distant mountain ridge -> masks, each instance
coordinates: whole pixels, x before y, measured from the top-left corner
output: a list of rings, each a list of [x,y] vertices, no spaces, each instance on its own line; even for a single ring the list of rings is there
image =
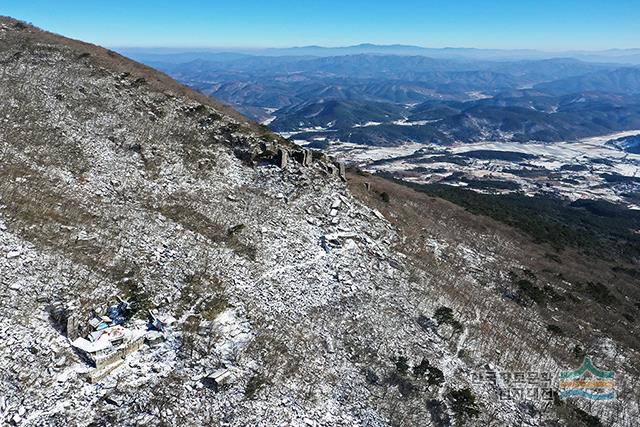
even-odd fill
[[[600,93],[587,93],[555,96],[528,90],[517,92],[500,94],[495,97],[466,102],[438,100],[427,101],[417,106],[392,109],[393,104],[340,101],[324,101],[280,109],[273,114],[277,117],[270,125],[274,130],[290,132],[296,129],[294,139],[311,140],[319,138],[328,141],[340,141],[368,145],[393,146],[407,142],[449,144],[457,141],[474,142],[485,140],[521,142],[558,142],[640,128],[640,97],[608,95]]]
[[[267,123],[275,130],[306,140],[337,140],[367,145],[397,145],[407,141],[425,143],[473,142],[482,139],[525,142],[534,141],[557,142],[639,128],[640,67],[585,62],[572,58],[500,61],[438,58],[416,55],[407,56],[372,53],[338,56],[244,56],[228,60],[197,59],[186,63],[150,63],[198,91],[226,102],[256,120]],[[376,46],[364,45],[361,49],[372,51]]]
[[[588,91],[596,91],[626,94],[635,94],[640,93],[640,68],[625,67],[613,71],[599,72],[592,73],[576,78],[566,78],[551,82],[543,83],[536,85],[536,89],[545,90],[559,94],[567,94]]]
[[[340,47],[308,46],[281,48],[175,48],[114,47],[116,51],[137,60],[145,62],[151,60],[155,57],[163,57],[165,60],[173,56],[177,57],[198,54],[202,57],[213,54],[230,54],[264,56],[315,56],[319,57],[352,55],[361,54],[374,54],[412,56],[426,56],[443,59],[506,60],[573,58],[588,62],[608,62],[622,64],[640,64],[640,48],[626,49],[614,49],[595,51],[561,51],[553,52],[531,49],[495,49],[456,47],[433,48],[402,44],[382,45],[366,43],[356,45]],[[176,62],[174,59],[167,62]]]

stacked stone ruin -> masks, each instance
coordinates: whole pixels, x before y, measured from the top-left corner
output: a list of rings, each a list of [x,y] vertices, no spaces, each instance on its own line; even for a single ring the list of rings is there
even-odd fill
[[[282,169],[286,169],[291,158],[295,160],[304,167],[312,167],[314,163],[319,164],[324,167],[324,170],[329,176],[338,176],[341,180],[346,181],[346,169],[344,164],[328,157],[323,153],[303,148],[296,147],[292,149],[288,149],[279,145],[274,142],[263,142],[260,146],[260,153],[255,157],[266,159],[276,164]]]

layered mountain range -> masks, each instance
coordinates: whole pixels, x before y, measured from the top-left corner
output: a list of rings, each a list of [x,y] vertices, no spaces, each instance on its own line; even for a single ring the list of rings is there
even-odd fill
[[[368,145],[396,145],[408,142],[445,144],[458,141],[469,142],[485,140],[527,142],[532,141],[552,142],[570,140],[639,128],[637,119],[640,102],[640,68],[621,64],[584,62],[569,58],[506,61],[371,54],[318,57],[296,56],[234,56],[219,54],[213,58],[206,57],[185,62],[164,62],[147,57],[148,63],[165,71],[196,90],[229,103],[254,119],[264,121],[274,129],[307,141],[319,136],[328,140]],[[309,135],[309,128],[320,135]]]

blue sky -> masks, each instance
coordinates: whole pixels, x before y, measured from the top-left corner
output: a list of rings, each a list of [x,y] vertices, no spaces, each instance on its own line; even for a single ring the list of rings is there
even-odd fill
[[[128,0],[0,0],[0,13],[28,21],[42,28],[71,37],[111,47],[283,47],[309,45],[340,46],[366,42],[384,44],[402,43],[431,47],[532,48],[548,50],[625,48],[640,47],[640,0],[439,0],[392,1],[332,0],[317,1],[311,0],[224,0],[204,1]]]

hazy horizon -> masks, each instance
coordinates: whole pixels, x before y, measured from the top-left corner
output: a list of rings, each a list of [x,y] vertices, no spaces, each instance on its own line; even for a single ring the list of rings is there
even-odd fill
[[[396,44],[439,48],[454,47],[509,50],[520,49],[547,51],[594,51],[640,47],[640,34],[637,30],[637,21],[640,16],[640,3],[624,0],[610,0],[605,8],[596,0],[568,0],[560,3],[549,0],[512,2],[495,0],[480,3],[469,0],[448,4],[427,1],[381,2],[373,5],[361,0],[342,2],[334,0],[311,4],[286,0],[263,2],[240,0],[232,2],[201,2],[186,0],[179,2],[141,0],[121,7],[107,2],[94,2],[78,7],[78,3],[72,0],[51,1],[37,0],[26,2],[19,0],[5,0],[0,8],[0,13],[32,23],[37,26],[70,37],[101,45],[125,48],[139,47],[257,49],[299,46],[323,46],[336,47],[356,45],[362,42],[384,45]]]
[[[364,42],[350,44],[322,45],[298,45],[266,46],[220,46],[208,45],[180,46],[126,45],[106,45],[104,46],[113,49],[119,49],[162,50],[184,52],[209,51],[223,53],[227,51],[233,52],[250,51],[298,49],[308,49],[312,48],[323,49],[344,49],[367,46],[373,46],[381,48],[389,48],[393,47],[441,50],[475,50],[498,51],[531,51],[543,53],[564,53],[579,52],[584,53],[613,52],[618,51],[622,52],[635,51],[640,51],[640,44],[636,47],[592,49],[553,49],[519,48],[481,47],[471,46],[436,46],[404,44],[383,44]]]

